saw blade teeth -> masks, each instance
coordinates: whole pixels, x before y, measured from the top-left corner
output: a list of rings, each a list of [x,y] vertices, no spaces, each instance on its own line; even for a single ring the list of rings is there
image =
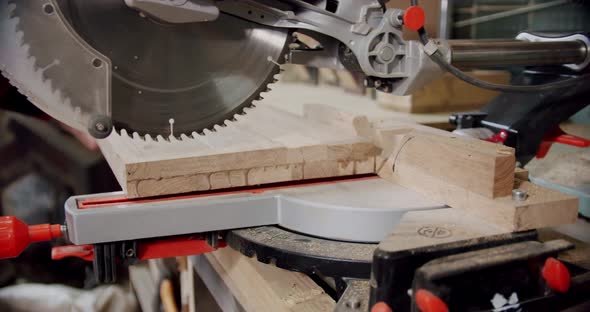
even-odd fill
[[[143,136],[145,141],[148,142],[156,142],[152,136],[148,134],[146,134]]]
[[[118,133],[120,136],[128,138],[133,138],[132,135],[129,134],[126,129],[120,129],[114,128],[114,132]]]
[[[55,83],[46,77],[45,72],[46,68],[42,68],[38,63],[37,59],[33,54],[32,47],[27,41],[26,34],[22,27],[22,18],[19,14],[19,9],[20,1],[8,0],[0,0],[0,5],[5,6],[6,12],[0,11],[2,14],[0,21],[2,25],[4,33],[1,40],[4,49],[0,48],[0,53],[4,53],[8,55],[10,64],[5,64],[3,72],[8,72],[9,80],[12,85],[16,87],[19,92],[25,96],[33,103],[42,110],[64,123],[68,124],[67,116],[76,116],[76,108],[72,106],[69,98],[65,96],[61,90],[55,88]]]

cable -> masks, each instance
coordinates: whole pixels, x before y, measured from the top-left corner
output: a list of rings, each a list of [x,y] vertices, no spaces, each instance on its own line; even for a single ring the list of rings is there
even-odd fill
[[[585,74],[578,77],[568,79],[555,82],[537,85],[525,86],[520,86],[497,84],[484,81],[470,76],[465,73],[445,60],[445,56],[438,50],[429,57],[442,68],[452,74],[460,80],[478,87],[490,90],[511,93],[534,93],[559,89],[561,89],[572,86],[587,80],[590,78],[590,74]],[[430,40],[424,27],[418,30],[420,42],[425,46],[429,43]],[[413,6],[418,6],[418,0],[410,0],[410,4]]]

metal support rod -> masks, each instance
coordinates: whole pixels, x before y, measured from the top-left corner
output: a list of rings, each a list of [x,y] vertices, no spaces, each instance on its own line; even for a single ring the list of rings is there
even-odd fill
[[[522,7],[512,10],[501,12],[460,21],[455,23],[454,26],[455,28],[459,28],[472,25],[504,18],[517,15],[528,13],[545,9],[566,4],[572,1],[568,0],[558,0],[550,2],[527,6]]]
[[[551,65],[580,64],[586,60],[588,49],[585,43],[578,41],[548,42],[533,42],[514,40],[507,40],[503,41],[495,40],[452,40],[447,42],[452,52],[451,62],[454,66],[462,68],[501,67],[508,66],[530,66]]]

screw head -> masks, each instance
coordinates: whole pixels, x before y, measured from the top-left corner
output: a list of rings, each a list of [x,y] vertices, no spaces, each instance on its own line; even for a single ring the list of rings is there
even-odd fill
[[[523,201],[527,199],[528,198],[528,194],[526,191],[519,189],[514,189],[512,192],[512,196],[513,200],[519,201]]]

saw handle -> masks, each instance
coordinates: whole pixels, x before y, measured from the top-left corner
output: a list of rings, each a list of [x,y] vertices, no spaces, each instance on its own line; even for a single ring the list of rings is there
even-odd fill
[[[19,256],[22,252],[30,243],[48,241],[63,236],[64,232],[61,225],[53,225],[49,224],[33,225],[29,226],[17,218],[12,216],[2,216],[0,219],[0,259],[14,258]]]

